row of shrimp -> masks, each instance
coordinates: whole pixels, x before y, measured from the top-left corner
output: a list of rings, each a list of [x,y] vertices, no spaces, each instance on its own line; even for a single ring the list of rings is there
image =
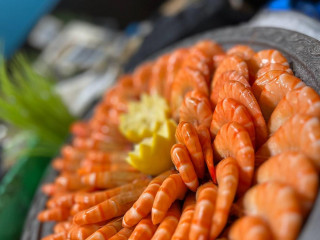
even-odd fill
[[[122,239],[296,239],[303,222],[312,208],[318,189],[318,171],[320,167],[320,97],[316,92],[294,76],[286,58],[277,50],[264,50],[256,52],[246,45],[235,46],[226,52],[216,42],[204,40],[188,48],[179,49],[160,57],[153,62],[144,63],[131,74],[121,76],[116,85],[107,92],[89,121],[75,123],[71,129],[74,137],[70,145],[62,148],[61,157],[53,160],[53,165],[60,173],[54,182],[43,186],[43,191],[50,196],[47,207],[38,217],[40,221],[57,221],[53,234],[43,239],[87,239],[91,240]],[[141,93],[158,94],[167,100],[171,110],[171,117],[177,121],[176,137],[177,143],[171,148],[171,157],[176,169],[165,172],[153,178],[138,172],[125,161],[126,155],[133,145],[123,137],[118,129],[120,115],[127,111],[128,103],[139,99]]]

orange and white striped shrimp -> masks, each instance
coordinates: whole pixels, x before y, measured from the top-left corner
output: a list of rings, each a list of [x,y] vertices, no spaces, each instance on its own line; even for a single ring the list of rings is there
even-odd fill
[[[211,182],[208,182],[198,188],[196,196],[196,204],[193,217],[192,219],[192,223],[190,228],[189,237],[190,240],[206,239],[209,237],[212,218],[215,208],[218,189],[216,185]]]
[[[219,101],[226,98],[232,98],[240,103],[246,107],[250,114],[255,128],[256,147],[260,146],[267,140],[268,136],[268,132],[266,124],[259,105],[252,92],[249,88],[245,87],[242,83],[234,81],[229,81],[224,84],[223,88],[219,91]]]
[[[70,145],[67,145],[62,147],[61,152],[62,158],[66,160],[72,160],[76,162],[82,160],[84,156],[84,152]]]
[[[261,110],[263,114],[266,121],[268,121],[273,111],[276,107],[277,105],[286,94],[294,89],[297,89],[305,86],[305,84],[298,78],[290,74],[284,73],[274,79],[266,84],[265,85],[263,90],[258,100],[259,103],[261,107]]]
[[[175,166],[179,172],[181,177],[185,184],[190,190],[195,191],[196,191],[197,188],[199,184],[197,176],[192,162],[187,149],[183,144],[175,144],[171,149],[171,158]]]
[[[66,239],[75,240],[83,240],[88,239],[89,236],[98,230],[102,226],[99,224],[90,224],[86,225],[80,226],[74,224],[68,232],[68,238]]]
[[[116,163],[126,162],[125,159],[127,155],[127,153],[122,151],[118,152],[105,152],[101,151],[89,150],[87,153],[86,151],[85,160],[88,161],[95,163],[107,164]]]
[[[172,240],[184,240],[188,239],[190,227],[191,225],[195,207],[196,203],[195,196],[195,194],[191,192],[190,191],[184,201],[183,210],[178,224],[174,233],[172,237]]]
[[[149,85],[152,74],[152,69],[154,65],[154,63],[150,62],[145,62],[135,69],[132,75],[133,80],[133,84],[134,88],[139,94],[143,93],[147,93],[149,89]],[[133,90],[131,89],[130,89],[131,91]]]
[[[89,208],[90,208],[90,205],[85,204],[81,203],[76,203],[71,207],[70,211],[70,215],[73,216],[80,212]]]
[[[216,201],[215,209],[213,214],[211,227],[210,234],[210,239],[216,239],[222,231],[226,225],[229,214],[229,212],[237,190],[239,178],[239,172],[237,163],[235,159],[229,157],[225,159],[218,163],[216,170],[217,174],[218,186],[218,191]]]
[[[237,55],[246,61],[250,60],[255,54],[254,50],[248,46],[246,45],[235,45],[227,51],[227,54],[230,55]]]
[[[73,135],[81,137],[88,137],[90,134],[90,128],[88,122],[82,121],[77,121],[73,123],[72,123],[70,127],[70,131]]]
[[[256,75],[257,80],[258,79],[270,71],[274,71],[275,70],[279,71],[283,71],[289,74],[293,75],[293,73],[289,65],[284,65],[277,63],[270,63],[270,64],[263,66],[265,67],[260,68]]]
[[[248,79],[248,67],[245,61],[240,57],[236,55],[228,55],[230,56],[226,56],[217,68],[213,77],[211,84],[211,90],[214,90],[215,86],[221,77],[222,74],[228,71],[236,71],[246,79]],[[213,101],[213,105],[215,105]]]
[[[256,173],[257,182],[260,183],[271,181],[277,181],[282,182],[290,186],[297,192],[301,205],[303,211],[306,215],[309,212],[316,198],[318,190],[319,181],[318,174],[312,163],[310,161],[304,154],[297,152],[288,151],[272,157],[262,164],[258,169]]]
[[[86,165],[83,166],[78,168],[77,171],[78,175],[82,176],[87,174],[99,172],[138,172],[138,170],[133,167],[129,164],[124,162],[122,163],[102,164],[98,164],[94,163],[94,164],[86,162]]]
[[[54,230],[54,233],[66,232],[70,229],[72,225],[72,221],[62,221],[64,222],[60,222],[56,223],[53,230]]]
[[[174,202],[170,208],[167,212],[165,217],[161,222],[155,233],[152,238],[152,240],[171,240],[172,236],[174,233],[178,224],[180,218],[181,212],[180,207],[178,202]]]
[[[245,216],[243,217],[242,217],[232,224],[228,237],[231,240],[272,240],[273,238],[270,228],[268,224],[263,218],[255,216]]]
[[[125,240],[129,239],[130,235],[132,234],[133,230],[132,228],[123,228],[114,235],[110,238],[108,239],[111,240]]]
[[[41,238],[41,240],[63,240],[68,239],[68,233],[66,230],[65,232],[61,232],[48,235],[45,237]]]
[[[266,50],[262,50],[256,53],[248,62],[249,71],[250,75],[250,84],[252,85],[256,78],[256,75],[259,69],[269,64],[272,64],[277,63],[285,66],[289,66],[287,59],[278,51],[273,49],[268,49]]]
[[[182,67],[175,78],[172,83],[171,91],[170,96],[170,102],[169,100],[172,117],[178,122],[179,118],[180,107],[183,101],[185,96],[189,91],[196,90],[202,91],[204,94],[209,95],[209,89],[206,81],[203,75],[199,71],[191,69],[187,67]]]
[[[53,208],[47,209],[40,212],[37,217],[39,221],[43,222],[48,221],[67,221],[70,215],[70,208],[56,207]]]
[[[129,238],[129,240],[151,240],[151,239],[156,231],[158,226],[153,224],[151,218],[151,216],[146,216],[148,217],[144,218],[140,221],[139,222],[133,231]]]
[[[117,219],[107,223],[107,224],[101,227],[95,231],[88,237],[87,236],[86,240],[107,240],[109,239],[122,229],[122,217],[121,217]]]
[[[52,167],[56,170],[62,172],[70,172],[68,173],[75,172],[80,166],[80,161],[72,161],[68,160],[58,157],[59,158],[55,158],[52,162]]]
[[[318,171],[320,170],[320,120],[316,117],[309,116],[304,114],[296,114],[280,127],[256,153],[256,165],[258,166],[270,157],[281,153],[289,150],[302,152],[304,154],[310,159]]]
[[[171,90],[172,84],[176,76],[180,69],[183,65],[184,60],[187,55],[189,50],[186,48],[181,48],[176,50],[169,56],[169,57],[167,65],[167,76],[165,86],[165,97],[169,103],[170,100]]]
[[[218,103],[219,97],[219,93],[221,89],[224,85],[227,82],[231,80],[232,81],[236,81],[240,82],[246,87],[250,88],[250,85],[248,81],[242,74],[237,71],[234,70],[228,71],[221,73],[219,79],[218,77],[214,83],[212,83],[210,99],[213,106],[214,108]]]
[[[173,170],[169,170],[159,175],[153,179],[145,189],[138,199],[133,205],[125,214],[123,218],[123,226],[129,228],[135,225],[143,218],[147,216],[151,212],[155,197],[161,185],[165,179],[169,176],[174,173],[176,173],[177,172]]]
[[[76,203],[85,204],[89,206],[92,206],[102,202],[112,197],[126,192],[131,191],[137,188],[146,187],[150,181],[149,179],[146,179],[142,180],[137,180],[132,183],[129,183],[118,187],[103,191],[97,191],[90,193],[79,193],[75,194],[75,198],[74,200]]]
[[[117,187],[126,184],[130,183],[135,180],[138,179],[146,179],[147,175],[138,172],[116,171],[114,172],[98,172],[87,174],[81,177],[81,181],[87,186],[99,188],[104,189]]]
[[[178,125],[176,129],[176,134],[175,132],[176,137],[179,142],[184,144],[188,150],[192,160],[192,162],[198,177],[202,179],[204,175],[204,158],[201,145],[198,136],[196,129],[192,124],[187,122],[181,121]]]
[[[197,90],[194,90],[189,92],[185,95],[184,99],[180,108],[180,121],[188,122],[192,124],[196,127],[203,125],[209,128],[210,126],[211,121],[212,117],[212,110],[210,102],[208,96],[203,93],[202,92]]]
[[[181,174],[173,174],[164,180],[159,189],[155,197],[155,199],[152,208],[152,215],[151,213],[153,223],[156,224],[160,223],[164,218],[168,210],[173,203],[177,199],[181,200],[184,198],[187,191],[187,188],[182,179],[180,175]]]
[[[160,96],[164,96],[165,92],[165,87],[167,75],[167,67],[168,61],[170,57],[170,54],[165,54],[157,59],[154,64],[152,68],[152,71],[151,76],[149,82],[149,93],[152,94],[157,94]]]
[[[115,217],[122,216],[133,204],[139,197],[142,192],[143,192],[144,188],[139,188],[132,191],[124,193],[117,195],[90,208],[76,214],[73,219],[74,223],[80,225],[96,223],[114,218]]]
[[[292,116],[297,113],[301,113],[306,114],[320,118],[320,97],[315,90],[310,87],[306,86],[305,87],[299,88],[291,91],[287,93],[283,99],[279,102],[277,106],[272,113],[268,123],[269,132],[272,134]]]
[[[47,207],[50,208],[60,207],[67,208],[71,208],[74,203],[75,193],[73,192],[69,192],[67,193],[59,194],[49,199],[47,203]]]
[[[41,188],[42,192],[47,195],[49,196],[53,196],[59,194],[68,193],[68,191],[63,187],[62,186],[55,183],[48,183],[44,184]]]
[[[219,160],[228,157],[233,157],[237,162],[239,169],[239,182],[238,186],[237,193],[240,196],[250,187],[252,182],[254,170],[254,162],[255,160],[254,151],[249,134],[241,125],[235,122],[231,122],[226,124],[221,128],[216,137],[213,143],[214,152]]]
[[[216,183],[216,175],[215,171],[214,162],[213,150],[212,145],[210,132],[208,128],[202,125],[197,129],[199,139],[201,144],[204,156],[205,161],[210,175],[213,182]]]
[[[186,57],[184,64],[184,66],[185,66],[198,71],[203,75],[208,85],[209,86],[213,71],[213,56],[217,54],[222,54],[223,50],[220,45],[210,40],[202,40],[194,45],[189,49],[189,53]]]
[[[303,218],[298,199],[294,190],[288,185],[277,182],[271,181],[257,185],[256,185],[247,191],[243,198],[244,209],[246,214],[261,217],[268,223],[275,240],[292,239],[296,239],[302,225]]]
[[[225,98],[218,103],[213,114],[210,129],[212,136],[215,137],[222,126],[225,124],[233,121],[238,123],[244,127],[248,133],[252,142],[253,146],[255,145],[255,130],[251,115],[246,107],[232,98]]]

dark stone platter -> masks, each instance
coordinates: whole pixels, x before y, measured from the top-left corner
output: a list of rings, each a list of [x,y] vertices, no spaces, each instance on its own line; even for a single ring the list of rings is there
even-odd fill
[[[250,28],[243,26],[238,27],[232,27],[219,30],[211,31],[191,37],[175,44],[152,56],[150,59],[154,58],[164,53],[179,47],[191,45],[202,39],[211,39],[216,41],[222,45],[226,50],[236,44],[246,44],[250,46],[256,51],[270,48],[277,49],[283,53],[288,60],[295,75],[303,80],[308,85],[312,87],[320,94],[320,42],[308,36],[295,32],[287,30],[275,28]],[[45,204],[47,200],[46,196],[42,194],[39,188],[34,198],[33,203],[25,223],[24,231],[21,238],[23,240],[38,240],[52,232],[53,223],[41,223],[37,221],[36,217],[39,211],[45,208]],[[298,240],[308,240],[319,239],[320,233],[320,191],[311,213],[304,225]],[[50,167],[47,171],[42,183],[52,182],[57,173]]]

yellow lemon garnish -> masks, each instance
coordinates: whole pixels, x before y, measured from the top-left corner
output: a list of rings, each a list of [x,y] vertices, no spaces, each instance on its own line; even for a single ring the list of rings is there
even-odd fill
[[[128,154],[127,160],[131,165],[139,170],[145,174],[156,175],[164,171],[169,169],[173,166],[172,163],[170,153],[171,148],[175,143],[175,135],[176,123],[172,120],[165,120],[161,125],[158,131],[154,132],[152,135],[152,137],[146,138],[139,143],[134,146],[134,150]]]
[[[163,121],[167,119],[169,115],[169,108],[165,100],[159,96],[155,95],[151,96],[147,95],[142,95],[141,100],[136,102],[129,103],[128,108],[128,112],[120,116],[120,130],[126,138],[135,143],[141,142],[144,138],[152,137],[152,134],[157,131],[160,127]]]

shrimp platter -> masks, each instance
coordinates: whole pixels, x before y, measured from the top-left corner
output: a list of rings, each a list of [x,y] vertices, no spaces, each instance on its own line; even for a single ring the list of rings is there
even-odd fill
[[[320,164],[320,95],[295,75],[286,58],[279,50],[267,49],[256,52],[248,45],[236,45],[227,50],[212,40],[202,40],[191,46],[168,52],[153,61],[143,63],[132,72],[120,77],[115,85],[106,92],[90,120],[74,123],[71,129],[72,141],[62,148],[60,156],[53,160],[52,165],[59,173],[54,181],[42,186],[42,191],[49,197],[45,209],[37,214],[40,222],[52,221],[56,222],[52,233],[42,240],[74,240],[141,239],[182,240],[188,239],[269,240],[292,240],[297,239],[318,195]]]

